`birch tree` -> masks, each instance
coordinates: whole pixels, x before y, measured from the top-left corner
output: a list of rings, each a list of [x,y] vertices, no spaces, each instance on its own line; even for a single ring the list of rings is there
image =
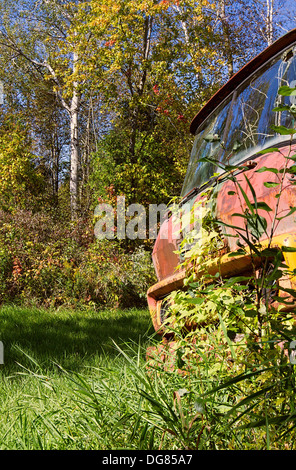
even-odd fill
[[[68,40],[68,31],[73,25],[75,21],[76,4],[54,0],[39,0],[32,5],[31,2],[19,4],[17,11],[10,5],[2,4],[2,13],[0,33],[0,44],[11,51],[15,61],[21,59],[35,69],[44,79],[52,84],[52,89],[68,116],[69,122],[70,144],[70,202],[72,220],[77,217],[79,208],[78,197],[79,141],[78,135],[79,129],[79,102],[80,96],[77,77],[71,81],[71,88],[65,86],[70,75],[76,77],[78,58],[75,42]]]

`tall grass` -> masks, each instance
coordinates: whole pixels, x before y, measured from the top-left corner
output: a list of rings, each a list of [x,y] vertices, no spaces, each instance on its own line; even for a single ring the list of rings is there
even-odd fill
[[[97,375],[101,376],[103,370],[106,376],[112,376],[119,387],[124,378],[125,361],[113,344],[138,344],[140,336],[143,345],[147,343],[149,336],[152,332],[149,314],[146,310],[103,311],[99,313],[91,310],[76,311],[63,309],[57,310],[34,309],[11,306],[3,306],[0,310],[0,339],[4,345],[4,365],[0,365],[0,449],[94,449],[108,448],[110,441],[108,437],[111,421],[106,428],[106,433],[102,431],[102,425],[97,418],[97,413],[91,413],[92,409],[75,396],[75,389],[73,379],[90,381],[89,388],[95,383]],[[123,438],[122,445],[126,444]]]
[[[157,359],[147,368],[146,351],[148,346],[157,345],[159,340],[154,337],[148,312],[144,310],[116,311],[103,311],[99,313],[91,311],[51,310],[30,309],[10,306],[0,308],[1,340],[4,344],[4,363],[0,372],[0,449],[178,449],[217,448],[224,445],[220,439],[214,443],[212,439],[216,412],[210,404],[205,405],[200,398],[204,388],[205,375],[200,379],[197,374],[183,375],[174,370],[164,370]]]
[[[5,362],[2,373],[7,374],[15,371],[16,363],[19,362],[27,364],[28,362],[20,350],[37,360],[41,367],[50,368],[54,362],[65,368],[77,371],[91,365],[96,365],[113,360],[118,354],[114,347],[113,340],[118,344],[129,341],[138,342],[140,336],[146,340],[152,332],[150,317],[148,311],[135,309],[125,310],[103,310],[99,312],[91,309],[74,310],[70,309],[53,309],[31,308],[5,305],[0,310],[0,340],[4,343],[5,355]]]
[[[225,387],[225,366],[220,342],[215,345],[215,334],[212,338],[212,347],[206,350],[200,344],[192,345],[191,351],[193,362],[182,369],[164,367],[157,353],[154,361],[147,363],[146,354],[148,346],[160,346],[152,331],[149,315],[146,310],[115,311],[72,311],[65,310],[51,311],[7,306],[0,309],[1,340],[4,344],[4,365],[0,366],[0,449],[51,450],[83,450],[142,449],[146,450],[207,449],[273,449],[285,448],[286,438],[277,442],[272,424],[266,420],[261,427],[251,429],[243,425],[244,411],[252,417],[253,404],[249,399],[242,409],[245,389],[236,377]],[[240,401],[240,419],[230,412]],[[293,447],[293,440],[286,445]],[[250,380],[256,379],[255,373]]]

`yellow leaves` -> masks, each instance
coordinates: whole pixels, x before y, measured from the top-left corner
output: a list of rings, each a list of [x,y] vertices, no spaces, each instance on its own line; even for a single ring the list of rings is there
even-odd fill
[[[284,397],[279,397],[281,398],[277,398],[275,401],[275,406],[280,407],[284,402],[285,404],[286,398]]]
[[[67,261],[65,261],[64,260],[63,265],[66,270],[70,270],[72,268],[72,264]]]
[[[150,2],[148,1],[144,1],[140,3],[139,3],[138,7],[140,11],[146,12],[147,13],[151,7],[151,0]]]
[[[29,144],[26,132],[19,123],[10,123],[6,131],[2,130],[2,134],[0,134],[0,165],[1,169],[0,176],[0,193],[1,195],[0,204],[2,208],[10,208],[13,202],[23,206],[26,201],[25,190],[33,181],[35,177],[34,170],[32,162],[34,157],[29,151]]]
[[[92,29],[93,27],[96,28],[103,29],[108,26],[109,22],[109,19],[101,16],[94,18],[93,20],[89,22],[89,25]]]
[[[105,2],[100,2],[100,11],[108,15],[111,13],[111,14],[118,13],[120,10],[121,6],[120,2],[116,2],[108,0],[103,1]],[[92,4],[93,5],[97,2],[93,1]]]
[[[196,15],[194,18],[195,21],[198,22],[202,22],[204,19],[203,15],[199,14],[200,15]]]

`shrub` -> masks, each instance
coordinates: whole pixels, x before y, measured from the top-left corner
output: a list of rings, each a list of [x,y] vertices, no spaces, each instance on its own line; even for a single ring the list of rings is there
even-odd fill
[[[92,224],[89,220],[81,219],[74,223],[55,219],[52,215],[45,213],[33,213],[29,211],[20,210],[10,214],[0,211],[0,261],[1,265],[0,284],[1,291],[6,293],[6,300],[20,300],[46,306],[77,305],[124,307],[146,305],[146,289],[151,285],[154,274],[150,253],[143,247],[138,247],[128,253],[115,241],[100,241],[95,239]]]
[[[12,258],[10,253],[6,246],[4,246],[0,248],[0,301],[6,299],[7,297],[7,280],[12,274],[13,267]]]

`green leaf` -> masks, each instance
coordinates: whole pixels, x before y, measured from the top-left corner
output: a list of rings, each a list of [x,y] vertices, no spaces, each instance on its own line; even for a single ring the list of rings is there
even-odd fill
[[[257,248],[254,243],[253,243],[245,236],[241,233],[240,234],[241,238],[243,238],[243,239],[253,252],[258,256],[260,256],[260,252]]]
[[[248,407],[234,419],[233,418],[233,422],[232,420],[230,424],[231,426],[236,422],[241,420],[241,419],[244,415],[248,415],[253,408],[257,405],[257,402],[254,403],[250,406]]]
[[[259,154],[266,154],[279,151],[279,149],[277,148],[269,148],[262,150],[257,153]]]
[[[270,385],[272,386],[268,386],[252,394],[243,399],[236,405],[227,413],[228,415],[232,414],[235,410],[249,403],[249,402],[262,395],[264,395],[276,385]]]
[[[253,279],[249,276],[238,276],[236,277],[230,278],[230,279],[225,281],[225,286],[228,287],[232,286],[237,283],[243,282],[250,281],[250,279]]]
[[[291,110],[290,109],[290,106],[286,105],[281,105],[279,106],[278,106],[272,109],[273,112],[279,112],[288,110],[287,111]]]
[[[252,203],[250,201],[247,195],[240,184],[238,183],[237,183],[241,192],[242,195],[246,203],[252,214],[254,214],[254,207]]]
[[[290,208],[290,211],[284,216],[280,217],[276,217],[276,220],[281,220],[291,215],[296,211],[296,207]]]
[[[204,299],[200,297],[197,297],[193,298],[184,298],[183,301],[184,303],[200,305],[204,302]]]
[[[199,163],[201,162],[202,163],[207,162],[217,164],[219,163],[219,161],[211,158],[209,157],[204,157],[200,158],[196,161]]]
[[[249,318],[253,318],[257,316],[257,310],[253,308],[251,309],[246,309],[245,312],[245,316]]]
[[[199,399],[197,400],[196,400],[194,404],[194,409],[195,407],[196,412],[203,414],[205,413],[205,404],[204,400],[200,399]]]
[[[279,170],[276,168],[272,168],[264,166],[255,171],[258,173],[267,172],[267,171],[277,174],[279,173]]]
[[[271,257],[269,256],[275,257],[279,252],[280,251],[276,248],[266,248],[262,250],[261,254],[262,256]]]
[[[293,165],[287,169],[287,173],[292,174],[296,174],[296,165]]]
[[[228,256],[229,257],[234,257],[244,255],[246,254],[246,251],[242,249],[240,249],[234,252],[229,253]]]
[[[281,286],[279,287],[280,291],[282,291],[286,292],[296,298],[296,290],[294,289],[289,288],[285,288]]]
[[[268,212],[272,212],[272,210],[265,202],[261,201],[262,202],[257,202],[257,209],[259,209],[264,210]]]
[[[219,220],[220,221],[217,221],[218,224],[223,226],[231,228],[237,230],[242,230],[242,228],[238,226],[236,226],[229,224],[223,222]]]
[[[257,208],[257,200],[256,193],[249,179],[246,175],[244,175],[247,183],[250,189],[254,200],[255,208]]]
[[[122,425],[126,424],[135,414],[136,413],[127,413],[123,415],[113,426],[114,429],[121,426]]]
[[[279,183],[273,182],[265,182],[264,185],[265,187],[270,188],[275,187],[279,185]]]
[[[273,300],[285,305],[289,305],[290,306],[295,305],[295,302],[293,301],[288,301],[284,300],[289,298],[289,296],[285,297],[275,296],[272,297]]]
[[[296,94],[296,88],[292,88],[286,85],[282,86],[281,86],[278,91],[278,94],[284,96],[295,96]]]
[[[278,280],[282,278],[283,274],[283,272],[282,271],[277,269],[267,276],[267,281],[269,281]]]
[[[273,367],[267,367],[269,368],[265,368],[245,373],[240,374],[237,376],[212,389],[208,392],[205,393],[205,396],[215,393],[215,392],[231,386],[238,383],[243,381],[267,371],[272,370],[275,368]]]
[[[287,128],[284,126],[271,126],[272,129],[277,133],[281,135],[292,135],[296,133],[296,129],[288,128]]]
[[[283,247],[281,248],[283,252],[289,252],[287,253],[292,252],[296,252],[296,247],[285,246],[281,246]]]
[[[266,418],[264,417],[255,421],[251,422],[242,426],[238,427],[238,429],[252,429],[258,427],[266,426]],[[269,421],[268,419],[269,424],[274,424],[278,425],[285,421],[291,420],[293,416],[294,418],[296,414],[290,415],[292,414],[286,414],[288,415],[277,416],[279,417],[269,418]]]

